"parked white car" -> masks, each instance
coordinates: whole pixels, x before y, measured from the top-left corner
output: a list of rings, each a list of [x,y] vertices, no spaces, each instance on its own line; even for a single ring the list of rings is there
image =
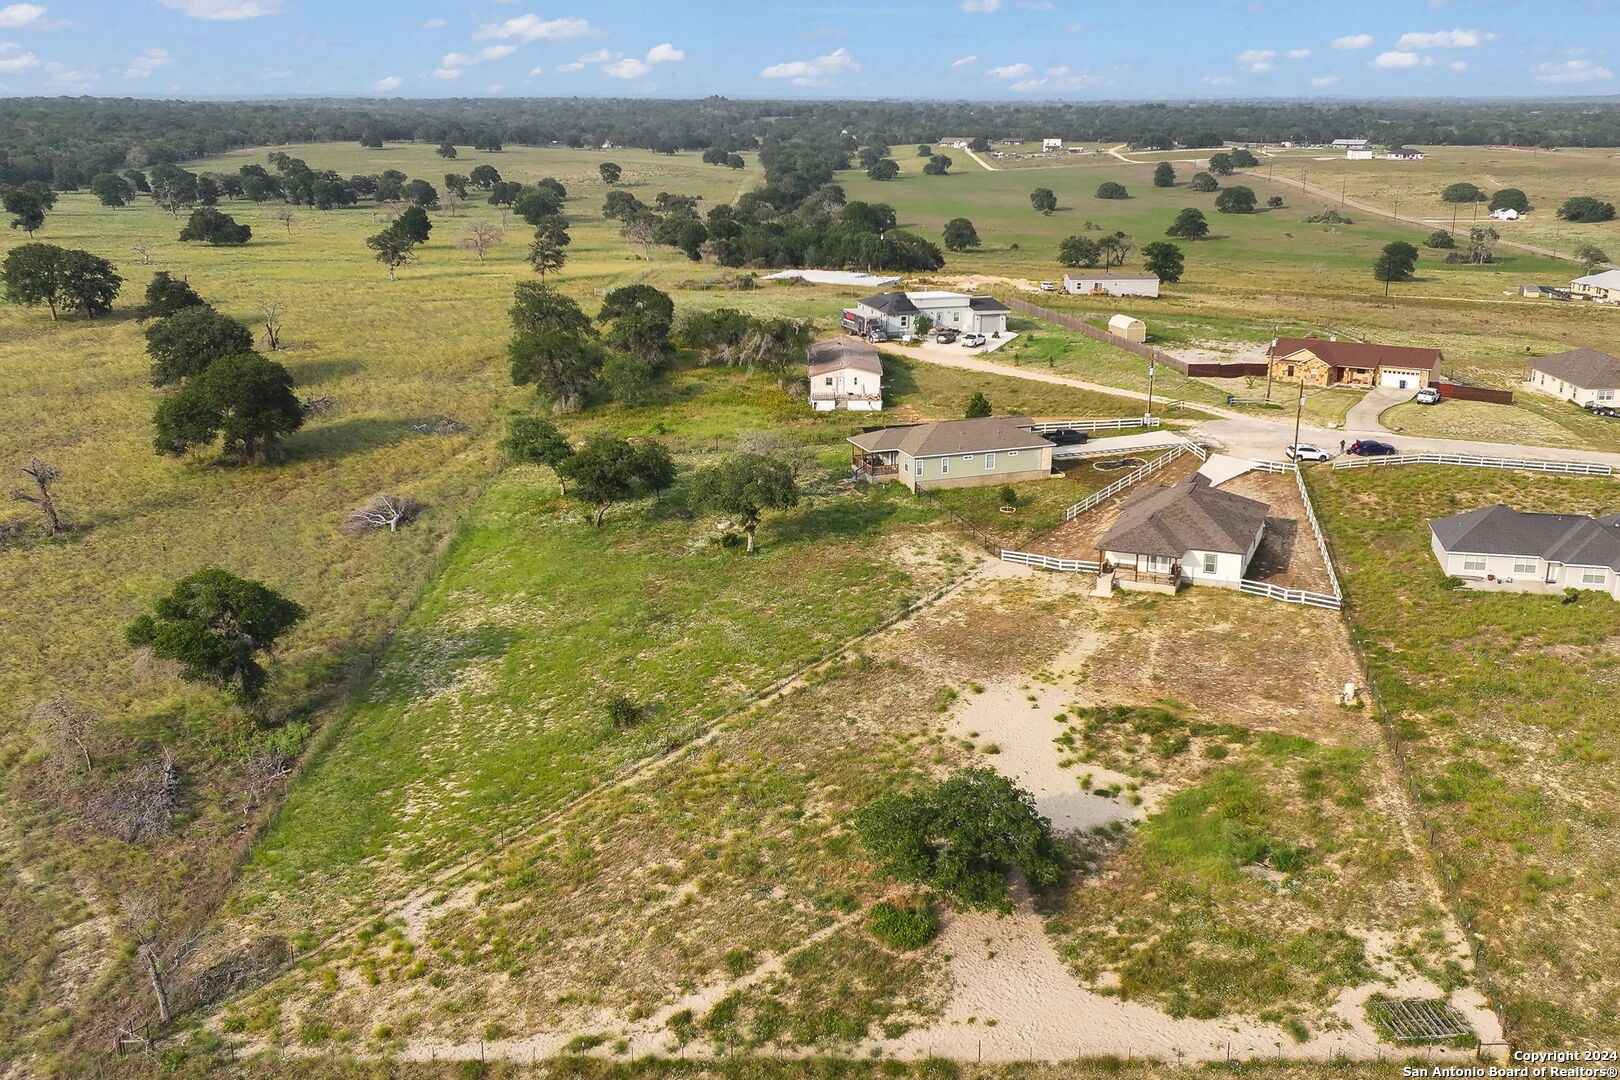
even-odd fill
[[[1425,387],[1418,390],[1414,398],[1415,403],[1430,405],[1435,405],[1440,403],[1442,399],[1439,390],[1434,387]]]
[[[1285,454],[1291,460],[1296,461],[1325,462],[1331,460],[1333,454],[1313,444],[1292,444],[1285,447]]]
[[[1041,281],[1039,285],[1040,291],[1055,292],[1058,288],[1056,282],[1048,281]]]
[[[964,347],[973,348],[982,346],[987,343],[984,335],[976,333],[966,333],[961,338],[961,343]]]

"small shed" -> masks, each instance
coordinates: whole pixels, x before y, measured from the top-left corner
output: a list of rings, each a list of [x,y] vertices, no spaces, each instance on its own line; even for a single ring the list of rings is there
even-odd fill
[[[1137,343],[1145,343],[1147,332],[1144,320],[1117,313],[1109,319],[1108,326],[1109,333],[1130,342]]]

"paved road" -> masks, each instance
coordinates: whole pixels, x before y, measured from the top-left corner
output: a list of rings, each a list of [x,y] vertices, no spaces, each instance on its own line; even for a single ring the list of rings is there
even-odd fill
[[[1401,451],[1425,450],[1468,455],[1593,462],[1620,468],[1620,453],[1415,436],[1394,436],[1381,428],[1368,429],[1347,424],[1342,430],[1303,424],[1299,439],[1336,451],[1341,440],[1348,442],[1361,438],[1391,441]],[[1254,416],[1192,401],[1187,407],[1213,414],[1216,419],[1199,423],[1189,430],[1234,455],[1275,459],[1280,457],[1285,446],[1294,440],[1293,419]],[[1135,400],[1145,400],[1147,394],[969,356],[952,356],[912,351],[905,355],[943,366],[1080,388]]]

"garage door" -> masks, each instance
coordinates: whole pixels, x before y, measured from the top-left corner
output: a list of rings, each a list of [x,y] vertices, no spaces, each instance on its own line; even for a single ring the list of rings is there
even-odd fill
[[[1380,387],[1417,389],[1422,381],[1415,373],[1386,371],[1381,373]]]

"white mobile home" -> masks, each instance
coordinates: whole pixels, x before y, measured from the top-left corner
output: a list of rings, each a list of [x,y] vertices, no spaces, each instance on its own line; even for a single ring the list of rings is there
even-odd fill
[[[1151,272],[1100,270],[1088,270],[1065,274],[1063,278],[1064,291],[1073,294],[1143,297],[1159,297],[1160,280],[1157,274]]]

